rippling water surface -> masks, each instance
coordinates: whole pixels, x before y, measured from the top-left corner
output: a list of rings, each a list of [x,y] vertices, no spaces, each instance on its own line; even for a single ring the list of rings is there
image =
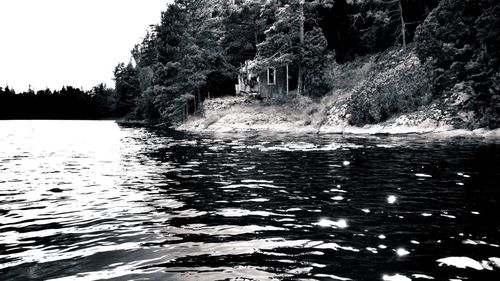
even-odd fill
[[[498,140],[458,138],[450,139],[432,139],[413,136],[403,137],[358,137],[237,134],[193,135],[142,128],[123,128],[110,121],[0,121],[0,280],[404,280],[500,280],[500,152]]]

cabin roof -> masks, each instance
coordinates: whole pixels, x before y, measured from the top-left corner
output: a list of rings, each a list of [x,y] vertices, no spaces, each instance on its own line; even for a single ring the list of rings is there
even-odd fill
[[[284,66],[293,62],[292,55],[288,54],[275,54],[274,56],[267,58],[262,58],[258,57],[252,60],[245,61],[245,64],[240,67],[239,70],[240,73],[244,74],[248,72],[253,73],[257,73],[264,70],[269,67],[277,67]]]

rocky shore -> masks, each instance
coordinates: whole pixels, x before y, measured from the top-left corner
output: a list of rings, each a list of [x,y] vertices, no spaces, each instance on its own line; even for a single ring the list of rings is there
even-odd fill
[[[249,131],[312,134],[355,134],[378,135],[428,134],[446,136],[475,136],[500,138],[500,129],[493,130],[481,129],[472,130],[456,129],[453,124],[457,116],[466,116],[466,113],[452,114],[441,109],[435,104],[426,107],[414,112],[397,116],[379,124],[371,124],[360,127],[349,125],[347,112],[349,93],[344,93],[333,97],[326,98],[319,102],[314,102],[306,97],[301,98],[292,102],[271,102],[251,100],[241,97],[214,99],[205,101],[203,115],[196,117],[192,117],[186,122],[177,127],[178,130],[194,132],[245,132]],[[456,97],[461,99],[460,94]]]

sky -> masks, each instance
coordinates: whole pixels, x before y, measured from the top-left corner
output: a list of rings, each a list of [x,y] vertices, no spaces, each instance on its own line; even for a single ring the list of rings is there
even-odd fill
[[[47,88],[58,89],[65,85],[69,85],[87,90],[102,82],[114,88],[113,71],[118,62],[128,63],[131,56],[130,52],[134,45],[140,42],[151,24],[159,23],[162,11],[166,10],[167,4],[170,0],[0,0],[0,87],[8,86],[19,92],[27,90],[29,86],[36,91]]]

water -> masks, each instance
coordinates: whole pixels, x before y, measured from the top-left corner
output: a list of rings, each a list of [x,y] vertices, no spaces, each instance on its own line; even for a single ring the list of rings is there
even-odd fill
[[[499,141],[467,138],[433,139],[418,137],[365,137],[269,135],[260,134],[192,135],[141,128],[122,128],[109,121],[0,121],[0,280],[357,280],[500,280],[499,157]]]

